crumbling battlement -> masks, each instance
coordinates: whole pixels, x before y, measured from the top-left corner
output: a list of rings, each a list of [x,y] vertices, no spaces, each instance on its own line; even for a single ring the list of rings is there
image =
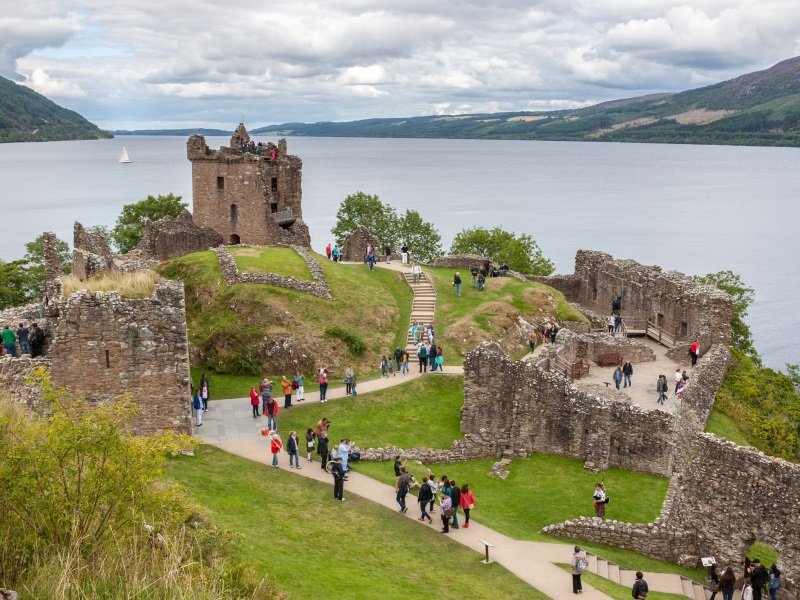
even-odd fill
[[[136,249],[148,256],[160,261],[175,257],[182,256],[216,247],[223,243],[222,235],[212,228],[195,226],[191,213],[185,211],[176,218],[165,217],[154,222],[146,218],[142,223],[142,237]]]
[[[288,153],[285,138],[276,145],[267,145],[261,154],[241,150],[238,144],[249,142],[250,138],[243,124],[240,124],[231,140],[232,147],[222,147],[218,150],[210,150],[203,136],[193,135],[187,140],[187,156],[192,164],[192,180],[194,221],[198,226],[212,228],[221,235],[225,243],[258,245],[281,244],[311,247],[308,228],[302,219],[302,160]],[[275,148],[275,160],[271,154],[271,148]]]
[[[729,296],[717,288],[698,284],[688,276],[674,271],[665,272],[658,266],[645,266],[631,260],[615,260],[611,255],[596,251],[578,250],[575,261],[575,273],[570,276],[530,276],[529,279],[550,285],[563,292],[568,299],[601,314],[610,314],[612,301],[620,295],[622,299],[621,314],[629,324],[637,321],[653,323],[681,342],[676,355],[685,355],[690,340],[698,335],[702,353],[714,344],[730,344],[732,305]]]
[[[73,231],[73,251],[72,274],[82,281],[109,271],[116,270],[113,254],[104,236],[96,232],[87,231],[80,222],[75,221]]]

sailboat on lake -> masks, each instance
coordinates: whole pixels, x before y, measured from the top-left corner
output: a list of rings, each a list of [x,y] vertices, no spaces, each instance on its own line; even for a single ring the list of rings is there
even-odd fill
[[[128,154],[126,147],[123,147],[122,152],[119,159],[118,163],[130,163],[132,162]]]

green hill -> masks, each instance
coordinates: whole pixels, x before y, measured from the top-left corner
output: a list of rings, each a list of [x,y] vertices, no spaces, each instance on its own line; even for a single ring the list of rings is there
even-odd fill
[[[75,112],[61,107],[35,91],[4,78],[0,76],[0,142],[49,141],[95,139],[113,137]]]
[[[657,94],[602,103],[582,109],[541,112],[521,112],[360,120],[351,122],[291,123],[260,128],[250,132],[303,136],[519,139],[751,145],[800,146],[800,56],[780,62],[769,69],[744,75],[728,81],[675,94]]]

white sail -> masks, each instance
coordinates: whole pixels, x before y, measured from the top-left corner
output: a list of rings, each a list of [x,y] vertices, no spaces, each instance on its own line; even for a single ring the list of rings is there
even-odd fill
[[[126,147],[123,147],[122,152],[119,159],[118,163],[130,163],[132,162],[128,155]]]

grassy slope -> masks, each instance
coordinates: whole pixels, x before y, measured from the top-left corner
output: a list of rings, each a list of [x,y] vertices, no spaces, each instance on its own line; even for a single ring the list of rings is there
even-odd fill
[[[230,250],[241,273],[272,273],[292,277],[299,280],[313,280],[307,265],[301,256],[293,248],[277,247],[259,248],[235,247]]]
[[[609,596],[614,600],[629,600],[631,597],[631,588],[611,581],[598,575],[587,571],[582,574],[582,581],[590,585]],[[686,600],[686,596],[668,593],[651,591],[647,596],[648,600]],[[566,571],[571,572],[571,565],[563,564],[558,565]]]
[[[221,373],[248,374],[272,373],[291,370],[284,364],[278,364],[266,354],[270,345],[263,339],[279,340],[292,335],[301,345],[301,351],[296,358],[307,374],[320,362],[327,362],[334,374],[341,373],[351,361],[362,374],[376,370],[381,354],[404,342],[412,299],[411,290],[398,273],[382,270],[371,272],[359,265],[346,265],[320,260],[334,298],[328,300],[284,288],[252,284],[227,285],[222,281],[218,264],[212,252],[200,252],[162,263],[160,272],[168,277],[183,279],[186,286],[187,312],[190,342],[205,358],[205,366]],[[366,342],[367,352],[356,361],[341,341],[325,336],[325,329],[334,324],[359,335]]]
[[[508,331],[513,331],[517,315],[540,318],[547,317],[559,320],[586,321],[585,317],[573,308],[556,289],[534,282],[523,282],[513,278],[488,278],[483,293],[470,286],[471,274],[463,269],[439,268],[426,268],[425,272],[430,274],[437,294],[436,312],[434,326],[437,338],[443,346],[446,364],[461,364],[466,353],[485,339],[496,339]],[[456,298],[452,283],[454,273],[458,270],[462,275],[462,296]],[[527,340],[522,343],[502,345],[511,351],[525,349]]]
[[[278,580],[290,599],[312,598],[393,599],[428,596],[435,590],[438,598],[522,598],[538,600],[547,598],[496,564],[485,566],[479,564],[481,555],[441,537],[435,529],[422,527],[365,499],[345,493],[346,503],[337,503],[332,499],[331,488],[319,482],[309,481],[282,470],[276,470],[203,446],[194,458],[181,457],[173,460],[168,469],[170,478],[183,485],[193,499],[208,510],[212,522],[239,535],[236,552],[244,559],[254,562],[260,574]]]
[[[707,420],[705,431],[727,439],[741,445],[747,446],[751,445],[746,435],[741,429],[734,419],[715,408],[710,415],[708,422]]]

